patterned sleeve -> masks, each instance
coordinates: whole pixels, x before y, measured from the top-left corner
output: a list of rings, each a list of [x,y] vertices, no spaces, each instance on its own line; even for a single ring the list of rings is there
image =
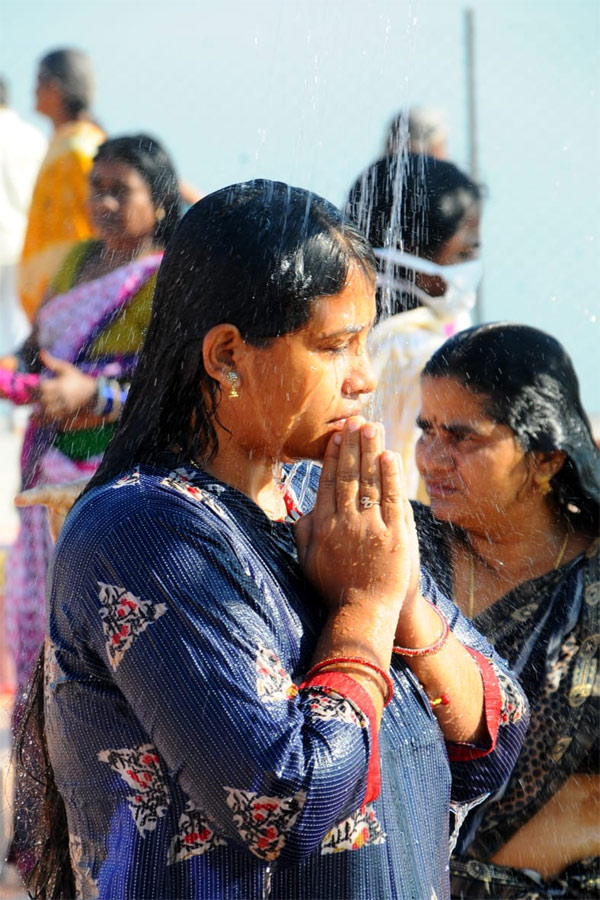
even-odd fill
[[[76,625],[78,646],[101,657],[151,743],[140,748],[149,759],[156,752],[196,809],[200,810],[214,831],[261,858],[296,862],[316,848],[332,826],[378,792],[378,769],[373,706],[367,694],[353,681],[340,675],[334,684],[324,676],[298,688],[285,666],[285,627],[264,604],[264,586],[228,541],[180,506],[173,512],[163,506],[140,509],[128,517],[122,516],[95,548],[83,584],[81,621]],[[97,757],[128,777],[135,749],[102,747]],[[61,628],[74,627],[65,612]],[[60,561],[55,568],[54,583],[60,583]]]
[[[421,588],[424,595],[442,609],[447,618],[453,633],[473,656],[480,670],[484,692],[484,711],[487,728],[487,739],[482,747],[465,744],[447,744],[452,771],[452,800],[459,802],[465,802],[498,790],[507,780],[517,760],[529,722],[529,706],[525,694],[506,663],[487,640],[461,612],[439,591],[428,572],[422,568]]]

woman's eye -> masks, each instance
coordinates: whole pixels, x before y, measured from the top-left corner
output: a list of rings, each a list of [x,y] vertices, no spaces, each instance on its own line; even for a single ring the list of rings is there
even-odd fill
[[[461,434],[450,434],[449,438],[451,444],[455,446],[468,444],[473,440],[473,436],[469,434],[459,433]]]
[[[333,346],[326,348],[326,352],[333,355],[338,355],[342,353],[347,350],[347,345],[336,345],[338,346]]]

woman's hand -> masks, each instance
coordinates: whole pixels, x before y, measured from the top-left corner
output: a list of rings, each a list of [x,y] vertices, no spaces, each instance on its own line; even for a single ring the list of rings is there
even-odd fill
[[[56,541],[67,514],[77,498],[88,483],[88,479],[81,479],[77,481],[55,485],[44,485],[20,492],[15,498],[15,504],[19,507],[25,507],[44,504],[47,508],[48,522],[52,539]]]
[[[54,373],[54,377],[42,379],[36,393],[36,399],[41,409],[37,416],[40,421],[59,423],[68,419],[78,412],[87,409],[95,399],[97,386],[96,379],[82,372],[72,364],[54,357],[46,351],[40,351],[40,358],[46,368]]]
[[[326,450],[315,509],[296,524],[296,537],[301,565],[306,575],[324,597],[330,611],[315,650],[313,663],[327,661],[327,668],[343,669],[369,693],[379,721],[383,705],[382,678],[356,660],[367,660],[386,671],[390,664],[393,639],[402,605],[418,591],[419,556],[412,511],[403,492],[399,458],[382,448],[382,428],[352,417],[341,432],[333,436]],[[354,659],[350,670],[344,660]]]
[[[381,429],[376,425],[354,418],[346,423],[343,431],[332,438],[326,450],[315,509],[296,524],[296,537],[301,565],[306,575],[324,597],[332,609],[346,604],[388,605],[397,619],[405,597],[412,598],[418,589],[419,567],[418,545],[411,508],[403,492],[399,461],[395,454],[383,450]]]

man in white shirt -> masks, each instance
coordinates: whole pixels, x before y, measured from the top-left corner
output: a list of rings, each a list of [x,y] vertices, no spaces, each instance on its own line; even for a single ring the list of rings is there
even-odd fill
[[[47,141],[38,129],[22,120],[16,112],[8,107],[8,94],[5,80],[0,77],[0,357],[16,350],[29,334],[30,326],[17,297],[16,284],[16,271],[22,248],[33,187],[41,163],[46,151]]]

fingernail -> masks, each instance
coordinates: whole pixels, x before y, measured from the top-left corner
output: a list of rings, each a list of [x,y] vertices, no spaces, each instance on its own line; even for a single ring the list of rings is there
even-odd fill
[[[358,418],[350,418],[347,422],[347,427],[349,431],[355,431],[359,429],[361,425],[361,420]]]
[[[369,424],[363,428],[362,433],[367,439],[373,439],[377,434],[377,429],[375,425]]]
[[[342,442],[342,435],[338,433],[336,433],[333,438],[334,445],[335,444],[339,446]]]

